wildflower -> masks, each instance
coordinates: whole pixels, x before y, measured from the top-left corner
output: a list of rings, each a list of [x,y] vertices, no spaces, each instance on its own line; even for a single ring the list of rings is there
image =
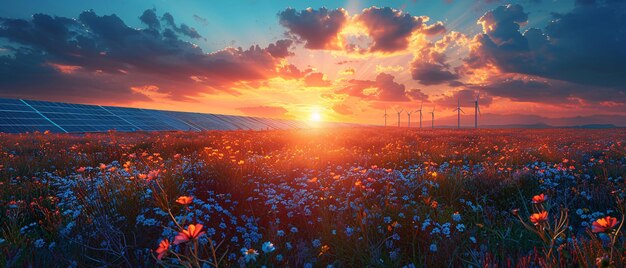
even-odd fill
[[[330,247],[327,245],[323,245],[320,250],[320,252],[318,256],[320,256],[326,253],[330,250]]]
[[[318,239],[316,239],[312,241],[313,248],[314,247],[316,248],[321,246],[321,241]]]
[[[262,244],[262,251],[266,253],[269,253],[274,251],[275,249],[274,245],[270,242],[268,241]]]
[[[76,172],[81,173],[85,172],[86,168],[85,167],[81,167],[77,169]]]
[[[345,231],[347,236],[351,236],[354,232],[354,229],[348,226],[349,227],[346,227]]]
[[[102,170],[106,169],[106,165],[102,163],[100,163],[99,168]]]
[[[456,222],[460,222],[461,220],[461,214],[460,216],[459,212],[455,212],[452,216],[452,219]]]
[[[34,242],[34,246],[37,248],[41,248],[45,245],[45,241],[43,239],[39,239],[35,241]]]
[[[596,267],[602,268],[606,267],[610,267],[610,259],[609,257],[605,255],[606,256],[596,258]]]
[[[547,196],[546,196],[542,193],[543,194],[533,196],[532,199],[532,203],[536,204],[540,204],[546,201],[547,200]]]
[[[169,249],[170,245],[170,243],[168,239],[164,239],[159,243],[159,247],[154,251],[159,255],[157,255],[157,259],[161,260],[164,255],[166,254]]]
[[[547,221],[548,217],[548,215],[547,211],[541,211],[543,212],[531,214],[530,219],[533,224],[538,225],[542,223]]]
[[[176,245],[187,242],[191,240],[195,239],[204,234],[206,232],[201,232],[203,225],[201,224],[190,224],[187,229],[188,230],[183,230],[180,232],[178,234],[175,238],[174,243]]]
[[[437,245],[434,243],[430,245],[429,250],[432,252],[437,252]]]
[[[189,196],[180,196],[180,197],[176,199],[176,202],[183,205],[187,205],[191,203],[193,201],[193,197]]]
[[[293,227],[289,230],[293,233],[297,233],[298,231],[299,230],[295,227]]]
[[[519,209],[514,209],[513,208],[512,213],[514,216],[518,216],[519,214]]]
[[[252,248],[248,249],[243,248],[242,251],[242,253],[246,262],[255,261],[256,261],[256,257],[259,255],[258,251]]]
[[[592,223],[592,232],[597,233],[601,233],[611,229],[618,223],[617,219],[613,217],[608,216],[604,218],[601,218]]]

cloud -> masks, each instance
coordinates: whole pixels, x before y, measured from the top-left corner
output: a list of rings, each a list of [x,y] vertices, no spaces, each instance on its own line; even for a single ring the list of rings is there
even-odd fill
[[[334,111],[339,114],[344,115],[349,115],[353,114],[351,107],[344,103],[337,103],[332,106],[333,111]]]
[[[362,80],[352,79],[348,81],[348,85],[336,91],[336,93],[342,94],[346,94],[350,96],[356,97],[366,100],[368,100],[398,102],[403,102],[412,100],[408,96],[404,85],[394,81],[395,77],[392,75],[384,73],[379,73],[374,81],[370,80]]]
[[[140,19],[142,23],[146,24],[150,29],[154,29],[159,30],[161,27],[160,22],[156,14],[156,10],[154,9],[148,9],[143,12],[143,14],[138,18]]]
[[[460,83],[456,80],[461,78],[459,74],[455,71],[450,70],[451,68],[447,61],[446,51],[453,47],[465,44],[467,43],[467,39],[463,34],[456,32],[450,32],[441,39],[434,43],[430,42],[423,44],[421,48],[417,51],[416,51],[414,60],[410,64],[411,77],[424,85],[436,85],[446,83],[450,85]]]
[[[356,16],[356,20],[364,25],[373,41],[369,49],[371,52],[393,52],[407,49],[409,42],[409,38],[414,32],[423,26],[424,17],[416,17],[398,10],[387,7],[381,8],[375,7],[371,7],[363,10],[362,14]]]
[[[163,20],[175,31],[191,38],[197,39],[202,37],[194,28],[190,27],[185,24],[182,24],[178,27],[175,22],[173,17],[170,13],[166,12],[167,13],[164,13],[161,19]]]
[[[249,107],[244,107],[236,108],[239,110],[248,115],[254,116],[279,118],[284,116],[288,111],[288,110],[283,107],[277,106],[253,106]]]
[[[324,74],[319,72],[312,72],[314,73],[310,73],[304,77],[304,82],[306,86],[311,87],[326,87],[331,86],[332,83],[324,78]]]
[[[626,7],[626,3],[622,1],[579,1],[572,11],[562,14],[552,14],[553,18],[543,30],[532,28],[521,33],[520,27],[527,23],[528,16],[519,5],[502,6],[486,13],[477,21],[482,25],[483,33],[476,35],[472,41],[470,54],[465,61],[465,70],[470,70],[491,65],[497,67],[500,72],[511,74],[522,74],[547,80],[550,86],[541,86],[536,82],[508,81],[512,86],[529,90],[513,94],[507,90],[492,90],[494,94],[500,93],[514,98],[533,99],[523,95],[533,91],[540,96],[553,98],[590,98],[594,100],[616,98],[623,101],[626,93],[626,40],[626,17],[622,14]],[[492,86],[502,83],[495,81]],[[595,91],[604,93],[590,94]]]
[[[195,21],[203,25],[204,26],[208,26],[208,24],[209,24],[207,19],[196,14],[194,14],[193,17]]]
[[[289,50],[293,42],[292,40],[284,39],[283,40],[279,40],[274,43],[269,44],[267,50],[273,57],[278,58],[283,58],[294,55],[294,53]]]
[[[458,75],[447,70],[445,65],[437,63],[422,62],[418,61],[414,61],[411,65],[411,74],[413,79],[418,80],[421,84],[426,85],[435,85],[440,84],[454,80],[458,79],[460,77]]]
[[[341,43],[339,33],[349,19],[347,12],[342,8],[330,10],[324,7],[317,10],[310,8],[300,11],[290,8],[278,13],[279,23],[288,29],[287,33],[295,39],[305,43],[305,47],[309,49],[337,49],[341,48]]]
[[[22,92],[22,97],[37,96],[37,91],[46,96],[57,94],[59,98],[70,98],[89,93],[95,96],[130,102],[134,100],[147,100],[146,96],[131,91],[130,87],[141,85],[155,85],[160,93],[172,99],[186,99],[204,93],[225,92],[231,94],[239,94],[232,88],[243,81],[250,84],[276,77],[283,77],[287,79],[297,79],[305,75],[297,67],[283,63],[283,58],[289,54],[289,40],[280,40],[266,48],[255,45],[248,48],[227,48],[209,53],[186,41],[179,39],[172,28],[175,24],[172,15],[164,15],[166,23],[157,28],[154,10],[146,10],[141,17],[148,28],[140,29],[129,27],[115,14],[100,16],[92,11],[81,12],[77,20],[35,13],[30,20],[0,18],[0,37],[5,39],[12,45],[6,47],[7,51],[0,59],[0,93],[6,95]],[[76,95],[77,87],[81,87],[82,91]],[[70,73],[68,66],[75,66]],[[117,96],[109,96],[113,91]],[[179,31],[185,31],[181,25]]]
[[[622,106],[626,103],[626,93],[615,92],[614,89],[603,87],[596,87],[572,83],[564,81],[541,78],[520,78],[512,77],[491,81],[487,84],[478,86],[474,86],[468,85],[468,87],[486,92],[490,95],[508,98],[514,101],[525,102],[548,103],[553,105],[572,104],[585,104],[600,105],[609,101]]]
[[[444,95],[438,99],[434,100],[436,107],[455,108],[460,104],[461,107],[474,107],[474,102],[477,95],[479,91],[468,89],[462,89],[464,90],[455,91],[448,95]],[[479,103],[481,107],[488,107],[493,101],[493,97],[483,91],[480,91]],[[469,111],[464,109],[467,114]]]

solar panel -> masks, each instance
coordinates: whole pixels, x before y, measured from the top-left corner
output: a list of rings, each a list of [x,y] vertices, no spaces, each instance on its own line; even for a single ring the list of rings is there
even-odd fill
[[[299,128],[308,127],[305,123],[297,121],[242,116],[166,111],[106,106],[76,104],[40,101],[33,100],[5,99],[0,99],[0,132],[14,133],[51,130],[53,132],[101,132],[110,130],[127,131],[162,131],[181,130],[185,131],[216,130],[254,130]]]
[[[143,110],[139,109],[118,107],[110,107],[102,106],[102,108],[124,120],[126,122],[136,127],[140,130],[148,131],[180,130],[164,121],[160,118],[154,116],[154,114],[148,113]]]
[[[102,132],[110,130],[127,131],[132,131],[139,130],[138,127],[134,126],[99,106],[91,105],[60,103],[27,100],[27,103],[62,128],[69,132]]]
[[[166,111],[154,110],[146,109],[142,109],[145,113],[149,114],[156,118],[160,119],[162,122],[171,126],[175,129],[178,130],[189,131],[193,131],[191,130],[197,131],[201,130],[190,125],[173,116],[172,116]]]
[[[65,132],[25,103],[20,100],[14,99],[0,99],[0,132],[9,133],[31,132],[38,131],[43,132],[47,130],[55,132]]]

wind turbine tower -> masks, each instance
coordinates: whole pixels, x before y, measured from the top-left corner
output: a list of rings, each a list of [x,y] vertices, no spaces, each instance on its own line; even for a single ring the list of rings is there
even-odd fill
[[[480,93],[479,91],[475,99],[475,127],[477,130],[478,126],[478,116],[480,113],[479,103],[478,102]]]
[[[408,116],[408,126],[410,129],[411,117],[412,112],[408,111],[406,112]]]
[[[434,121],[435,107],[433,107],[433,109],[431,113],[432,116],[431,121],[432,129],[434,129]]]
[[[420,106],[420,109],[416,111],[420,112],[419,113],[419,120],[420,122],[419,127],[421,130],[422,126],[422,114],[423,102],[423,98]]]
[[[399,109],[401,110],[395,110],[397,111],[398,127],[400,127],[400,116],[403,110],[404,109]]]
[[[387,119],[388,115],[386,111],[388,109],[385,109],[384,120],[384,125],[386,128],[387,124]]]
[[[460,129],[460,120],[461,112],[465,113],[464,112],[461,108],[460,105],[460,98],[458,98],[458,104],[456,109],[452,111],[457,111],[458,115],[458,129]]]

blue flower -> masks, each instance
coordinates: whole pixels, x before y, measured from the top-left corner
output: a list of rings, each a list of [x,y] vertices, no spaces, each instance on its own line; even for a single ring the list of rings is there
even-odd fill
[[[433,243],[433,244],[430,245],[429,250],[432,252],[437,252],[437,245]]]
[[[275,249],[274,245],[270,242],[268,241],[262,244],[262,248],[263,252],[268,253],[273,252]]]

